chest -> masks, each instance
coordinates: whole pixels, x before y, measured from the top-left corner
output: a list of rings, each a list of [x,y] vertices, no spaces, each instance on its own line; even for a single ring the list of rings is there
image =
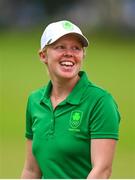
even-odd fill
[[[62,148],[68,149],[71,148],[71,150],[74,145],[77,146],[82,144],[87,142],[85,141],[89,141],[89,116],[88,109],[85,108],[85,112],[83,107],[81,106],[80,106],[63,105],[58,107],[54,110],[51,109],[45,106],[46,107],[36,107],[40,109],[40,113],[32,113],[32,119],[33,123],[32,126],[33,136],[33,140],[36,139],[40,140],[41,142],[47,146],[49,142],[53,142],[55,146],[59,146],[60,150]]]
[[[80,106],[81,107],[71,106],[61,106],[63,107],[58,107],[54,110],[50,109],[46,107],[40,109],[40,113],[33,113],[32,116],[32,127],[33,135],[39,136],[41,139],[45,139],[49,138],[50,135],[53,135],[61,137],[64,135],[71,135],[80,137],[82,136],[86,138],[88,138],[89,132],[89,116],[90,116],[87,110],[83,111],[85,110]]]

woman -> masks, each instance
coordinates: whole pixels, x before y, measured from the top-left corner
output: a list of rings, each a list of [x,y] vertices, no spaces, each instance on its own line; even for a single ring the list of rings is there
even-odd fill
[[[26,119],[27,155],[21,178],[34,178],[69,179],[82,179],[87,178],[92,179],[105,178],[109,178],[111,174],[112,163],[114,155],[116,143],[118,136],[118,128],[120,119],[117,106],[111,95],[106,91],[96,86],[89,81],[85,72],[81,71],[83,60],[85,56],[85,49],[88,45],[88,41],[79,28],[74,24],[68,21],[58,21],[47,26],[41,38],[41,49],[39,53],[41,61],[46,65],[50,76],[50,80],[47,86],[32,92],[28,100]]]

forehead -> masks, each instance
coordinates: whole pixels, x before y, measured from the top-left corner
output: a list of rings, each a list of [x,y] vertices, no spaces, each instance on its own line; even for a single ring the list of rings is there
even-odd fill
[[[81,39],[76,35],[74,34],[68,34],[63,36],[53,43],[54,44],[68,42],[66,43],[71,42],[82,46],[82,44]]]

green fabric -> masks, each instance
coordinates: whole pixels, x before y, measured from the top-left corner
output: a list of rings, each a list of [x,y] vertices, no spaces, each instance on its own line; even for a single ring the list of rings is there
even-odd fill
[[[60,179],[60,178],[79,179],[85,179],[91,170],[92,168],[90,156],[90,147],[91,143],[90,139],[98,139],[105,138],[118,139],[118,134],[119,124],[120,118],[117,106],[113,98],[109,93],[102,89],[96,86],[89,81],[85,72],[79,72],[80,79],[72,91],[66,99],[62,102],[53,110],[52,105],[50,99],[50,94],[52,86],[51,81],[49,82],[47,86],[43,88],[33,92],[29,97],[28,101],[26,119],[26,137],[33,140],[33,153],[39,165],[43,174],[43,178]]]

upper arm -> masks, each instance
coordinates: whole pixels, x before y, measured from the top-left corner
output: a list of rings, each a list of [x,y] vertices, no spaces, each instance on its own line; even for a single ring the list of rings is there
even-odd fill
[[[22,178],[26,178],[24,179],[31,178],[35,179],[37,178],[41,178],[41,172],[36,160],[32,152],[32,140],[28,139],[27,138],[26,145],[26,156],[24,168],[22,174]]]
[[[116,143],[117,138],[118,140],[119,131],[119,127],[120,117],[117,105],[111,95],[107,94],[106,95],[100,98],[97,102],[93,110],[90,121],[90,131],[91,145],[90,149],[92,166],[92,170],[89,175],[88,178],[106,178],[110,177],[111,173],[112,163],[114,155]]]
[[[93,166],[110,167],[112,166],[112,163],[114,155],[116,143],[116,140],[112,139],[92,139],[91,142],[91,158],[92,164]]]
[[[116,140],[112,139],[92,139],[91,142],[91,155],[92,169],[89,175],[88,174],[88,178],[96,179],[103,178],[105,179],[110,177],[112,168],[112,163],[114,155],[116,143]]]

